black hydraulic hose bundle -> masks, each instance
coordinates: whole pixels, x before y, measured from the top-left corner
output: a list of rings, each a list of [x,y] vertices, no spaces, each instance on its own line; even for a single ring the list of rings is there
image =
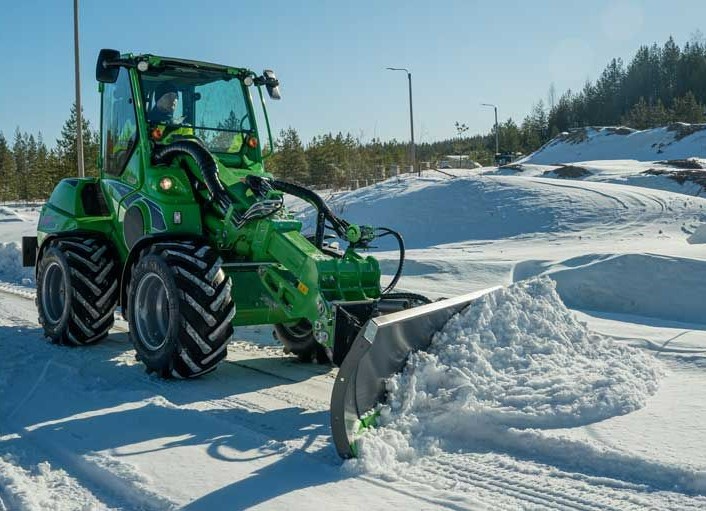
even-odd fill
[[[168,145],[156,145],[152,154],[152,161],[154,165],[163,164],[170,164],[176,156],[187,155],[192,157],[202,173],[206,187],[213,201],[222,214],[226,214],[232,202],[220,180],[217,164],[214,157],[201,143],[194,139],[186,139],[176,141]]]
[[[349,225],[346,221],[337,217],[320,196],[311,190],[296,184],[279,180],[271,180],[271,186],[275,189],[300,198],[312,204],[317,209],[317,220],[315,240],[315,246],[320,249],[323,247],[324,233],[326,226],[326,219],[330,222],[332,229],[337,233],[339,237],[345,238],[346,230]]]
[[[317,211],[317,219],[315,241],[317,248],[322,249],[325,229],[329,228],[335,231],[339,237],[346,239],[346,231],[350,224],[344,220],[336,216],[321,197],[312,190],[296,184],[279,180],[273,180],[270,184],[275,189],[303,199],[313,205]],[[398,242],[400,256],[397,270],[391,282],[386,286],[381,295],[383,298],[396,299],[409,299],[424,303],[432,302],[427,297],[413,293],[392,293],[401,276],[404,267],[405,253],[404,241],[400,233],[386,227],[380,227],[375,230],[380,233],[377,237],[393,236]],[[329,225],[325,224],[328,220]]]
[[[201,171],[207,189],[213,203],[220,214],[226,216],[234,202],[223,186],[219,176],[218,166],[215,158],[201,142],[196,139],[182,139],[167,145],[159,145],[155,147],[152,156],[152,164],[170,164],[176,156],[187,155],[192,158]],[[266,180],[256,176],[247,176],[246,182],[263,200],[256,201],[250,208],[241,215],[233,210],[231,221],[238,228],[249,221],[254,219],[263,218],[279,210],[283,205],[281,198],[277,200],[264,199],[272,186]]]

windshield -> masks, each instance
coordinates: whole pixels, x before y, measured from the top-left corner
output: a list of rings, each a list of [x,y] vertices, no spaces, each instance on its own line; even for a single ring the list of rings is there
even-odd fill
[[[245,90],[237,77],[218,72],[186,68],[153,70],[141,73],[142,87],[147,122],[151,127],[163,125],[165,138],[173,135],[188,136],[195,136],[201,139],[212,152],[239,152],[243,144],[243,133],[253,131]]]

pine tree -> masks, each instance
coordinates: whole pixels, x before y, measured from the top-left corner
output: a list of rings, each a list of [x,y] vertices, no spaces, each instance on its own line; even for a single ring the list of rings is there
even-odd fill
[[[2,133],[0,131],[0,202],[9,201],[12,197],[12,182],[15,172],[15,166],[14,157],[7,141]]]
[[[59,157],[60,172],[61,178],[77,175],[77,148],[76,144],[77,122],[77,114],[75,102],[70,109],[70,115],[63,125],[61,132],[61,136],[57,141],[57,153]],[[84,118],[82,112],[82,134],[84,154],[84,167],[86,176],[97,176],[98,137],[91,129],[89,121]]]
[[[706,119],[704,115],[704,106],[696,100],[696,98],[690,90],[687,94],[674,100],[674,105],[672,109],[672,117],[674,121],[690,123],[703,123]]]
[[[15,164],[14,173],[10,180],[12,189],[11,198],[24,201],[28,200],[27,186],[28,176],[27,153],[27,137],[23,135],[17,126],[12,149]]]
[[[27,151],[26,158],[27,167],[26,171],[25,194],[25,200],[31,200],[38,197],[38,193],[37,186],[40,184],[36,178],[36,174],[38,159],[38,147],[35,137],[31,133],[28,137],[25,133]]]
[[[270,162],[270,171],[284,179],[298,183],[307,183],[309,175],[308,163],[304,153],[304,149],[298,134],[294,128],[290,127],[281,131],[277,143],[277,150]]]
[[[39,131],[37,139],[37,151],[36,162],[33,171],[35,183],[36,193],[35,197],[40,198],[47,198],[53,189],[53,185],[49,171],[49,151],[44,142],[41,131]]]

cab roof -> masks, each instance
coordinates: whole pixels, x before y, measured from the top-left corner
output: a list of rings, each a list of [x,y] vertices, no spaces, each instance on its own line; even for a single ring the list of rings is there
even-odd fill
[[[147,61],[150,65],[155,66],[185,67],[223,72],[228,74],[239,75],[251,75],[255,76],[254,72],[246,68],[241,68],[206,62],[193,60],[147,54],[125,54],[120,57],[123,59],[132,60],[136,63],[140,61]]]

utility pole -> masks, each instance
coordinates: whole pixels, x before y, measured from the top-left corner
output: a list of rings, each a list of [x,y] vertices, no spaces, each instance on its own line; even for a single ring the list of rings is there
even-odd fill
[[[412,91],[412,81],[411,74],[408,69],[404,68],[396,68],[388,67],[387,70],[392,70],[403,71],[407,73],[409,89],[409,99],[410,119],[411,141],[410,150],[412,166],[413,170],[416,170],[416,150],[414,138],[413,108]],[[421,175],[421,168],[419,168],[418,175]]]
[[[483,103],[482,106],[487,106],[492,107],[494,108],[495,116],[495,126],[496,152],[495,150],[496,155],[499,154],[499,129],[498,125],[497,106],[493,104],[489,104]]]
[[[74,34],[75,68],[75,83],[76,105],[76,137],[78,174],[81,178],[85,176],[84,165],[82,129],[82,116],[80,90],[79,53],[78,10],[78,0],[73,0]]]

